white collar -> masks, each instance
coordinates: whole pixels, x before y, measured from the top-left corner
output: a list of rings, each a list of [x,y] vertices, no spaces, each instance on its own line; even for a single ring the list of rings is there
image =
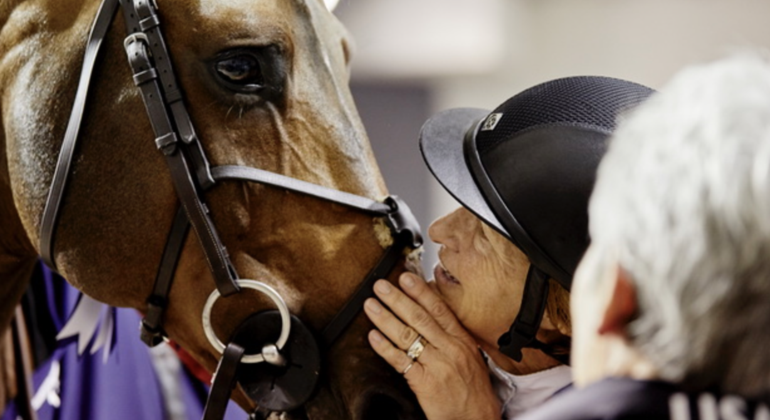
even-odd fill
[[[511,419],[543,403],[555,393],[572,382],[571,367],[562,364],[546,370],[525,375],[515,375],[505,371],[494,363],[489,357],[488,362],[492,384],[502,404],[502,415],[504,419]]]

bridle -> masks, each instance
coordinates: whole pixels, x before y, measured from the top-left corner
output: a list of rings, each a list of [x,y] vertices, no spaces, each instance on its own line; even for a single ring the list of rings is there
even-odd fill
[[[348,207],[376,217],[382,217],[392,236],[392,242],[352,296],[320,334],[321,345],[328,349],[358,314],[365,299],[373,295],[372,288],[376,280],[387,276],[402,259],[406,249],[418,249],[422,243],[419,226],[407,205],[393,195],[381,202],[247,166],[211,166],[196,134],[186,108],[163,35],[157,6],[153,0],[102,0],[89,36],[76,96],[55,170],[41,224],[40,241],[41,255],[48,266],[55,269],[53,246],[55,233],[93,72],[99,52],[120,4],[128,33],[124,45],[135,83],[141,93],[155,136],[155,144],[165,157],[180,204],[172,225],[157,274],[153,291],[147,302],[147,311],[141,325],[141,338],[150,347],[164,341],[163,319],[176,266],[191,225],[196,234],[216,283],[216,288],[204,306],[202,323],[207,339],[222,354],[203,417],[208,420],[222,418],[237,376],[247,371],[252,381],[245,391],[258,405],[260,415],[291,410],[305,403],[314,393],[320,372],[320,350],[314,333],[296,316],[291,315],[282,297],[267,284],[254,280],[240,279],[217,232],[201,193],[224,181],[247,181],[277,187]],[[227,345],[218,339],[211,325],[211,309],[217,299],[234,295],[245,288],[257,290],[270,298],[278,309],[254,314],[243,321]]]

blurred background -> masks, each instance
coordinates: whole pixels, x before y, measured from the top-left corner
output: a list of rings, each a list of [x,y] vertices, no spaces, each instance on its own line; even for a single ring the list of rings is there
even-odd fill
[[[422,224],[424,234],[430,222],[458,206],[432,178],[422,162],[417,142],[421,124],[434,112],[453,107],[477,107],[491,110],[514,94],[531,86],[554,78],[577,75],[601,75],[626,79],[658,89],[678,70],[689,64],[706,61],[746,48],[770,49],[770,0],[340,0],[335,13],[350,31],[355,42],[352,66],[352,90],[390,192],[405,198]],[[436,246],[427,240],[423,266],[430,271],[436,261]]]

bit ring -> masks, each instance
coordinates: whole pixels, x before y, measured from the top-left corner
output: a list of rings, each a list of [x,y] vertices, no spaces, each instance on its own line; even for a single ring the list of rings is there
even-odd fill
[[[413,361],[414,362],[410,362],[401,373],[403,375],[405,375],[413,366],[415,362]]]
[[[271,287],[264,283],[253,280],[239,279],[235,281],[240,287],[250,289],[256,290],[268,296],[275,304],[280,313],[282,326],[279,337],[275,344],[276,350],[281,350],[287,342],[290,333],[291,321],[289,310],[285,302],[279,294]],[[216,288],[209,297],[204,306],[202,316],[202,323],[205,334],[210,344],[221,354],[225,351],[225,346],[217,337],[213,329],[211,321],[211,312],[214,304],[221,296]],[[265,356],[261,353],[244,355],[240,362],[250,364],[259,363],[265,361]],[[280,363],[278,356],[271,353],[268,357],[271,363],[276,362]]]

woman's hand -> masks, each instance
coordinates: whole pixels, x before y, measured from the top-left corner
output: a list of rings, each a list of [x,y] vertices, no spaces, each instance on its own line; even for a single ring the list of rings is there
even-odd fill
[[[428,419],[444,420],[453,419],[500,419],[500,404],[492,388],[487,367],[480,354],[477,344],[438,295],[419,277],[410,273],[403,273],[399,282],[406,294],[383,279],[376,283],[374,289],[377,296],[390,310],[373,298],[368,299],[364,305],[366,314],[379,330],[372,330],[369,334],[369,341],[375,351],[395,369],[403,374],[419,402]],[[418,341],[421,335],[424,339],[424,350],[413,361],[405,352]]]

